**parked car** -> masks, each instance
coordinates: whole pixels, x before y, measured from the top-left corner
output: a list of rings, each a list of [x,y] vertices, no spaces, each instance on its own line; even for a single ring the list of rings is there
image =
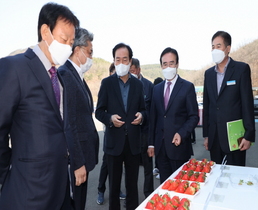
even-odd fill
[[[254,115],[257,116],[258,116],[258,98],[254,98]]]

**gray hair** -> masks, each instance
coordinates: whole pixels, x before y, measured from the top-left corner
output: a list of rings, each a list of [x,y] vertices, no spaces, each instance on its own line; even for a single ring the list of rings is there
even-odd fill
[[[87,30],[83,28],[77,28],[75,32],[75,38],[74,43],[72,49],[73,52],[75,48],[75,47],[79,46],[83,46],[87,47],[88,46],[87,41],[91,41],[92,43],[93,39],[93,35],[94,37],[93,33],[92,33]]]

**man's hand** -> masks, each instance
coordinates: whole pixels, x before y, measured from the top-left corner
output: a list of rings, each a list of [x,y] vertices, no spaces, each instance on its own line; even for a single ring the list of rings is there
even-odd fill
[[[125,122],[120,120],[121,118],[119,115],[115,114],[111,116],[111,120],[113,123],[115,127],[121,127]]]
[[[140,124],[142,120],[142,114],[139,112],[138,112],[134,115],[136,116],[136,120],[135,118],[134,121],[130,124],[136,125]]]
[[[154,148],[148,148],[147,152],[149,156],[149,157],[153,157],[154,155]]]
[[[204,147],[207,151],[208,149],[208,137],[204,138]]]
[[[240,151],[248,150],[250,148],[251,144],[251,142],[247,140],[244,138],[243,138],[239,146]]]
[[[79,186],[86,181],[87,177],[86,173],[86,169],[85,166],[82,166],[82,167],[74,171],[75,179],[75,185],[78,186]]]
[[[181,136],[177,133],[176,133],[173,138],[172,143],[176,144],[175,145],[175,146],[179,146],[181,143]]]

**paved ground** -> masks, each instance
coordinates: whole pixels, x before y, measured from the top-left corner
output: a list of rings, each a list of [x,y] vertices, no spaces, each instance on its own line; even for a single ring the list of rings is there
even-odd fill
[[[90,171],[89,182],[88,191],[87,204],[85,210],[108,210],[108,182],[107,180],[107,186],[106,184],[107,190],[105,194],[105,201],[103,205],[99,205],[96,203],[97,193],[97,189],[99,173],[103,154],[102,148],[103,144],[103,137],[102,124],[96,120],[95,120],[98,131],[99,131],[100,141],[99,163],[91,173]],[[202,127],[197,127],[196,130],[196,144],[193,145],[194,152],[194,156],[193,157],[199,160],[203,159],[204,158],[208,158],[209,160],[209,152],[204,149],[203,144],[202,131]],[[250,167],[258,167],[258,136],[257,138],[258,132],[257,133],[258,127],[258,122],[256,122],[256,141],[257,143],[252,146],[247,153],[247,160],[246,165]],[[139,196],[139,202],[142,202],[144,200],[143,189],[143,179],[144,181],[143,167],[141,166],[140,168],[138,184]],[[160,181],[155,178],[154,179],[154,187],[158,187],[160,183],[158,182]],[[125,192],[125,188],[123,182],[121,188],[123,192]],[[121,209],[126,209],[122,207],[123,201],[121,201]]]

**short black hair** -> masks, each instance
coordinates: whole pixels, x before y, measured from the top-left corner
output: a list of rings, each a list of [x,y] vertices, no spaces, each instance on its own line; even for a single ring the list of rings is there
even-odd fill
[[[113,57],[115,60],[115,54],[118,49],[123,48],[127,48],[127,49],[129,53],[129,58],[131,61],[133,54],[132,50],[130,46],[123,43],[120,43],[118,44],[114,47],[112,51]]]
[[[111,63],[110,68],[109,66],[109,71],[111,74],[114,70],[115,72],[115,67],[114,63]]]
[[[220,37],[219,36],[223,38],[225,46],[231,46],[231,38],[230,34],[224,31],[217,31],[213,36],[211,41],[213,42],[213,41],[216,37]]]
[[[48,25],[50,29],[51,33],[52,32],[56,25],[57,20],[59,20],[61,19],[66,21],[74,25],[75,29],[79,27],[79,21],[76,16],[72,13],[68,7],[54,3],[46,3],[41,9],[40,14],[39,12],[38,27],[38,41],[39,43],[42,39],[41,32],[41,26],[44,24]]]
[[[164,80],[160,77],[157,77],[154,81],[154,83],[152,84],[156,85],[163,81]]]
[[[131,65],[133,65],[137,68],[140,68],[140,61],[136,58],[132,58],[132,62]]]
[[[162,65],[162,58],[165,54],[170,53],[174,54],[176,57],[176,64],[178,64],[179,58],[178,54],[176,50],[170,47],[166,47],[168,48],[164,49],[160,56],[160,65]]]

